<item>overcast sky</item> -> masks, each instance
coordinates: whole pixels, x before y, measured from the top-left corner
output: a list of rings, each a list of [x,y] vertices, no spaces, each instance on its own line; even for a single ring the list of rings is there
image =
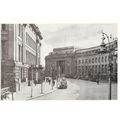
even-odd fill
[[[113,37],[117,37],[117,24],[38,24],[39,28],[43,37],[42,43],[41,54],[41,62],[43,66],[45,65],[44,60],[45,56],[50,52],[54,49],[53,48],[69,46],[76,46],[82,48],[86,48],[98,45],[100,45],[101,41],[101,36],[102,38],[101,31],[102,29],[106,34],[110,35],[111,33]],[[107,43],[107,40],[106,41]]]

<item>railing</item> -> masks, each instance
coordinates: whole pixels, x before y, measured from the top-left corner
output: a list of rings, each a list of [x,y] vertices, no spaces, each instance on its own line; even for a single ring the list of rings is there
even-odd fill
[[[4,88],[2,88],[1,91],[1,100],[3,100],[9,98],[8,96],[10,93],[10,88],[8,87]]]

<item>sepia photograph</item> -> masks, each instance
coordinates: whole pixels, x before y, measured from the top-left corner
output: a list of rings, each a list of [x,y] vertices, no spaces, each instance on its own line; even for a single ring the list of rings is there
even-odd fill
[[[120,22],[120,7],[119,0],[101,0],[99,1],[93,0],[23,0],[2,0],[0,8],[0,119],[3,120],[73,120],[120,120],[119,110],[120,112],[120,92],[119,73],[120,68],[119,64],[119,52]]]
[[[24,101],[29,100],[35,101],[36,100],[118,100],[118,90],[117,92],[118,78],[117,80],[118,72],[117,68],[118,66],[118,46],[117,23],[99,23],[67,24],[20,24],[6,24],[0,24],[0,30],[1,34],[0,38],[1,46],[1,88],[0,92],[2,101],[13,101],[20,100]]]

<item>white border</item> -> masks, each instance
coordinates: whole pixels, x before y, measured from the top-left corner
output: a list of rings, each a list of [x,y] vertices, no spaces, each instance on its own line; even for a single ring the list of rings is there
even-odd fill
[[[119,29],[120,27],[120,7],[119,0],[99,0],[101,1],[93,0],[58,0],[42,0],[44,1],[38,0],[30,0],[32,1],[24,0],[11,0],[9,1],[5,0],[1,2],[0,3],[1,4],[0,11],[0,23],[38,23],[36,24],[45,23],[49,23],[53,24],[60,23],[66,24],[64,23],[117,23]],[[119,114],[120,109],[120,105],[119,100],[115,101],[111,101],[105,100],[107,101],[25,101],[5,102],[1,101],[0,104],[0,119],[9,120],[7,119],[18,120],[33,120],[31,119],[38,120],[36,119],[41,120],[62,120],[60,119],[67,120],[91,120],[89,119],[96,120],[110,120],[114,119],[116,120],[120,119]],[[120,93],[118,88],[118,98],[120,98]],[[119,38],[120,32],[118,28],[118,38]],[[119,58],[118,56],[118,62],[119,64]],[[119,72],[119,68],[118,70],[118,74]]]

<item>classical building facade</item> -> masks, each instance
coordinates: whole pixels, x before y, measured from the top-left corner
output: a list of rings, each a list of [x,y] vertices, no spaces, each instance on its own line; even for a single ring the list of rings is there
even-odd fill
[[[74,55],[76,48],[72,46],[71,47],[55,48],[53,49],[53,53],[52,51],[48,56],[47,55],[45,59],[46,63],[45,61],[46,65],[45,64],[46,70],[45,68],[46,72],[46,76],[50,76],[51,74],[51,69],[55,69],[53,70],[56,71],[57,75],[60,71],[61,74],[63,74],[71,76],[75,74],[75,53]]]
[[[58,73],[58,67],[59,65],[62,72],[63,70],[62,74],[64,74],[69,77],[79,78],[81,79],[94,80],[99,78],[99,79],[103,80],[107,80],[109,76],[109,53],[107,53],[101,54],[100,52],[101,46],[94,46],[96,47],[87,48],[83,49],[77,48],[72,47],[60,48],[53,49],[53,53],[52,51],[47,57],[46,55],[46,70],[48,75],[50,75],[52,64]],[[117,78],[117,56],[112,55],[112,61],[113,69],[111,74],[112,74],[114,80],[118,79]],[[109,47],[117,51],[117,39],[110,43],[110,47],[107,43],[106,45],[108,51],[109,49]]]
[[[1,43],[2,49],[2,53],[1,58],[2,56],[1,66],[2,76],[1,83],[2,87],[14,86],[17,79],[20,83],[27,81],[28,81],[29,77],[29,76],[31,73],[29,69],[30,66],[33,65],[40,65],[40,55],[41,49],[40,51],[41,46],[41,42],[42,38],[41,33],[38,27],[34,24],[1,24],[1,37],[2,45]],[[37,73],[35,73],[35,78],[37,77]]]
[[[75,55],[76,66],[77,72],[77,76],[82,79],[89,79],[93,80],[98,79],[99,76],[99,79],[103,80],[107,80],[109,76],[109,53],[100,53],[101,46],[95,46],[97,47],[93,47],[84,49],[80,49],[76,50]],[[112,64],[113,66],[112,77],[113,75],[115,80],[117,75],[117,56],[114,56],[113,54],[112,59]],[[117,41],[115,41],[110,43],[110,47],[108,43],[107,46],[106,44],[107,50],[109,50],[109,47],[115,49],[113,48],[117,48]]]

